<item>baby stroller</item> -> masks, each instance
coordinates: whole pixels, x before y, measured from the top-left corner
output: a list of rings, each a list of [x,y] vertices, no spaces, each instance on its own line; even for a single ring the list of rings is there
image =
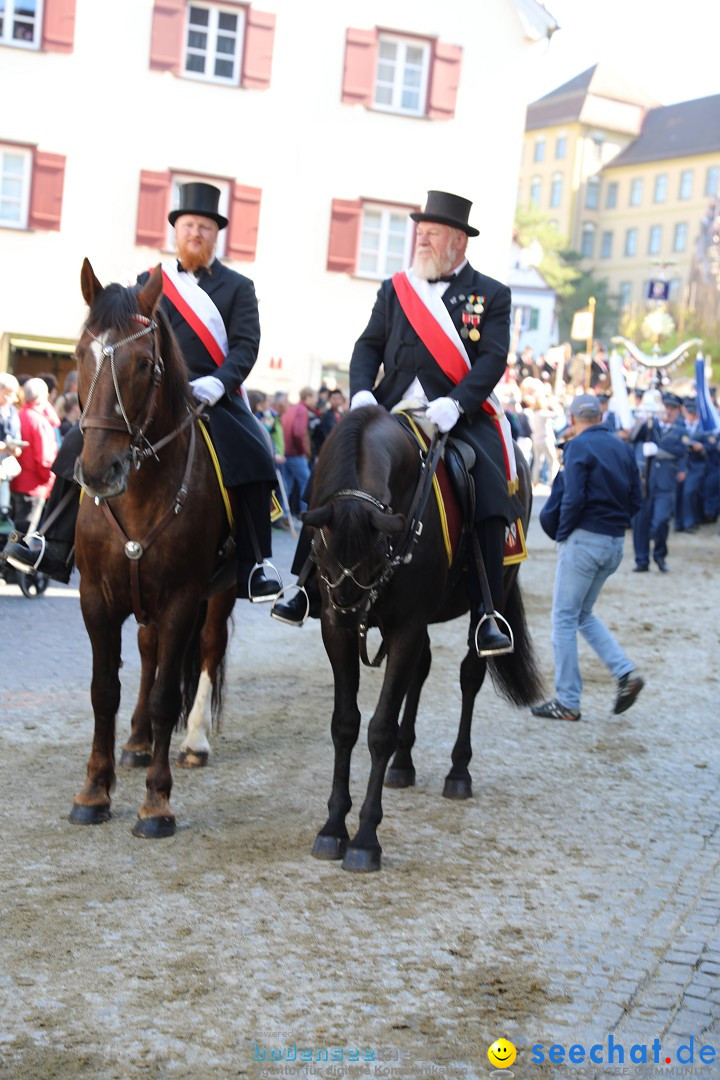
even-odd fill
[[[0,563],[0,578],[8,584],[17,584],[25,596],[32,599],[42,595],[48,587],[49,579],[46,574],[38,573],[33,576],[22,573],[3,560]],[[0,471],[0,551],[4,547],[9,535],[14,532],[18,531],[10,515],[11,507],[10,483]]]

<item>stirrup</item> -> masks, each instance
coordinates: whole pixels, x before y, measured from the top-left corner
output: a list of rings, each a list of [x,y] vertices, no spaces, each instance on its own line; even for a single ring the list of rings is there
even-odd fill
[[[272,562],[268,560],[263,560],[263,562],[257,563],[252,567],[248,576],[247,588],[248,594],[248,600],[252,603],[262,603],[274,601],[281,595],[283,588],[282,579],[279,572]],[[278,590],[275,594],[262,596],[253,596],[252,585],[254,575],[259,571],[264,571],[265,567],[269,567],[277,581],[278,585]]]
[[[273,598],[273,605],[270,612],[272,618],[286,625],[302,627],[309,617],[310,607],[310,601],[308,593],[304,586],[296,584],[283,586],[277,596]],[[292,590],[296,590],[304,596],[306,607],[305,612],[301,621],[290,620],[277,613],[276,607],[281,600]]]
[[[474,638],[474,645],[477,655],[491,657],[512,653],[514,652],[514,637],[512,629],[507,620],[498,611],[494,611],[489,614],[484,612],[475,627]],[[478,632],[482,624],[492,618],[501,621],[507,629],[507,633],[510,639],[510,646],[498,649],[480,649],[478,642]]]
[[[31,534],[33,539],[39,540],[41,545],[40,550],[34,563],[28,560],[24,562],[17,557],[10,555],[5,556],[7,563],[20,572],[33,575],[38,572],[38,567],[45,555],[47,542],[45,536],[37,532],[21,537],[17,534],[9,537],[9,542],[26,542]],[[34,553],[28,548],[28,555],[31,559]]]

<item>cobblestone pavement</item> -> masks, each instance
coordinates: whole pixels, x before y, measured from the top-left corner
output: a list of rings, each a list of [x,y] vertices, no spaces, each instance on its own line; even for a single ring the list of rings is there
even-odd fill
[[[671,537],[670,575],[632,574],[632,548],[601,596],[598,611],[646,675],[647,687],[631,711],[618,718],[611,714],[614,686],[591,652],[580,650],[585,688],[579,724],[543,722],[504,707],[487,687],[476,708],[475,799],[461,806],[437,798],[457,716],[457,629],[433,630],[433,671],[421,712],[427,719],[418,729],[416,790],[390,793],[385,800],[383,871],[362,880],[306,858],[329,788],[329,675],[316,623],[299,632],[272,624],[266,607],[243,605],[232,642],[230,679],[242,669],[246,711],[259,713],[274,701],[273,733],[231,715],[216,742],[218,763],[200,775],[175,777],[181,813],[191,813],[173,841],[144,846],[130,837],[132,797],[108,827],[71,830],[64,819],[90,747],[88,709],[89,647],[79,613],[76,580],[32,601],[0,582],[2,708],[0,716],[4,884],[0,885],[4,938],[0,951],[0,1076],[23,1076],[395,1076],[408,1077],[720,1075],[720,760],[718,646],[720,537],[707,527],[694,535]],[[245,803],[260,815],[257,836],[271,835],[275,810],[261,808],[281,776],[268,758],[284,730],[295,739],[300,763],[293,799],[281,804],[288,828],[282,846],[257,839],[252,890],[232,895],[233,916],[204,908],[205,930],[211,940],[242,914],[251,986],[230,983],[212,999],[213,1022],[197,1023],[197,1045],[213,1046],[201,1063],[188,1051],[167,1050],[193,1019],[183,1007],[158,1035],[159,1019],[134,1032],[124,1065],[119,1018],[96,1011],[90,993],[83,994],[88,1020],[66,1014],[67,979],[45,960],[58,946],[46,922],[74,889],[84,860],[131,894],[138,847],[151,866],[178,868],[169,852],[189,843],[206,808],[197,801],[249,753],[254,777],[242,780]],[[550,674],[549,609],[555,554],[535,523],[528,538],[532,556],[521,575],[529,619],[543,664]],[[255,1059],[258,1045],[310,1039],[319,1047],[334,1039],[376,1048],[375,1064],[307,1067]],[[220,845],[232,818],[212,805],[203,826],[202,875],[222,877],[207,846]],[[133,626],[125,625],[124,715],[139,673]],[[514,1042],[519,1054],[511,1069],[492,1071],[485,1050],[500,1035]],[[289,535],[275,533],[276,560],[286,576],[294,545]],[[113,960],[105,952],[81,977],[114,980]],[[196,969],[230,980],[212,944]],[[352,773],[356,803],[367,769],[362,735]],[[89,903],[112,906],[93,877],[84,881]],[[26,892],[45,906],[42,918],[20,917]],[[360,691],[364,718],[372,711],[378,680]],[[113,951],[136,941],[128,929],[114,925]],[[228,1018],[246,1017],[244,1042],[222,1025]],[[314,923],[312,964],[296,944]],[[144,959],[124,962],[124,978],[141,979]],[[63,851],[64,870],[55,883],[54,845]],[[139,1020],[123,997],[117,1009]],[[319,773],[306,763],[321,752]],[[386,946],[375,952],[376,933]]]

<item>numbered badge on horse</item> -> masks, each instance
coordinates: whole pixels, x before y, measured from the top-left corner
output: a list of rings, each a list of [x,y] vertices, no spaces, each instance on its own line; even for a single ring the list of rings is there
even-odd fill
[[[321,584],[323,641],[333,670],[335,689],[331,726],[335,760],[328,819],[318,834],[312,851],[318,858],[343,860],[344,869],[369,872],[380,868],[381,848],[376,832],[382,818],[382,784],[397,787],[414,785],[415,773],[411,752],[415,739],[415,722],[421,691],[432,665],[428,624],[454,619],[470,609],[463,569],[449,566],[443,510],[437,498],[420,499],[424,469],[417,442],[399,421],[379,406],[356,408],[334,428],[318,457],[311,508],[304,514],[304,522],[314,528],[313,551]],[[489,660],[471,645],[461,665],[462,714],[443,794],[450,798],[469,798],[472,792],[470,771],[472,710],[489,664],[494,683],[502,695],[517,707],[536,702],[543,691],[528,633],[517,576],[518,561],[510,558],[504,574],[504,616],[514,633],[514,651]],[[380,698],[367,730],[372,767],[356,835],[350,840],[345,822],[352,803],[349,788],[351,755],[361,727],[357,701],[361,655],[365,657],[365,639],[369,625],[379,627],[386,666]],[[517,458],[523,529],[528,527],[531,497],[528,468],[521,453]]]
[[[129,614],[136,615],[142,666],[140,692],[132,719],[132,734],[122,750],[122,765],[148,766],[145,795],[133,833],[138,837],[169,837],[176,829],[170,802],[172,778],[169,762],[171,735],[178,722],[189,715],[188,734],[181,748],[181,764],[203,764],[207,756],[211,704],[219,712],[228,620],[237,597],[232,522],[210,448],[199,426],[198,409],[190,394],[186,368],[169,325],[159,305],[162,292],[161,267],[157,267],[143,288],[102,287],[86,258],[81,273],[82,293],[91,311],[76,350],[84,440],[75,475],[84,489],[76,527],[76,561],[80,574],[80,601],[93,655],[91,693],[95,730],[85,783],[75,798],[69,820],[78,824],[98,824],[110,818],[111,792],[115,783],[115,723],[120,703],[121,629]]]

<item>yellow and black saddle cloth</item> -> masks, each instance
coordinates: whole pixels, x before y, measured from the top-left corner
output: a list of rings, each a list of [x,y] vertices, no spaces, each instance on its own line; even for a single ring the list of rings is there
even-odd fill
[[[441,522],[443,535],[449,566],[453,565],[464,557],[467,541],[473,529],[475,513],[475,497],[474,484],[470,471],[475,461],[474,451],[466,442],[449,438],[446,444],[444,454],[438,465],[433,481],[433,487]],[[430,445],[432,428],[422,423],[422,417],[401,403],[392,412],[419,444],[424,454]],[[506,527],[504,562],[506,566],[521,562],[528,556],[522,520],[518,517],[516,521]]]
[[[225,507],[231,533],[234,528],[234,516],[227,487],[225,486],[220,467],[219,460],[212,442],[212,438],[205,422],[199,417],[198,424],[209,451]],[[274,490],[271,494],[270,507],[270,518],[273,523],[283,516],[283,509]]]

